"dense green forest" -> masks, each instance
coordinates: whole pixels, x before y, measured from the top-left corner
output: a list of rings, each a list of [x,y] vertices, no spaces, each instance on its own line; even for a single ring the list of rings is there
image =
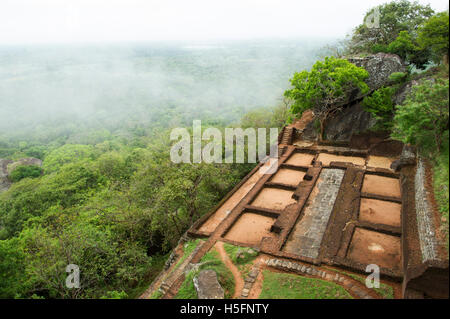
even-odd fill
[[[301,81],[289,81],[295,71],[308,70],[303,75],[313,74],[315,60],[326,55],[336,55],[328,61],[352,72],[354,68],[338,59],[347,54],[396,53],[409,64],[408,73],[393,76],[391,86],[379,89],[364,100],[365,109],[377,118],[377,129],[389,131],[393,138],[418,146],[420,152],[432,162],[435,168],[435,187],[441,211],[448,218],[448,56],[448,12],[436,13],[428,7],[406,1],[398,1],[381,6],[382,22],[389,31],[376,37],[362,24],[356,28],[349,39],[335,46],[334,41],[264,41],[249,43],[226,43],[205,48],[186,45],[157,45],[93,47],[0,47],[0,158],[14,160],[27,157],[43,159],[42,169],[19,167],[12,173],[12,188],[0,194],[0,298],[135,298],[145,289],[162,268],[168,254],[191,224],[210,209],[244,176],[253,168],[255,164],[175,164],[170,161],[170,130],[174,127],[191,127],[193,119],[201,119],[204,127],[211,126],[223,129],[228,126],[257,127],[282,127],[289,119],[314,105],[301,100],[294,90],[323,97],[315,88],[302,87]],[[69,289],[64,286],[67,264],[77,264],[81,270],[81,289]],[[392,91],[413,80],[418,83],[401,106],[391,102]],[[360,74],[357,81],[363,87],[364,74]],[[420,122],[416,115],[419,110],[423,111]],[[290,102],[283,103],[283,91],[286,97]]]
[[[9,190],[0,194],[0,298],[88,298],[137,297],[162,268],[168,253],[191,224],[215,205],[255,164],[175,164],[170,161],[170,130],[174,127],[192,127],[192,119],[201,119],[204,126],[281,127],[287,120],[287,108],[282,102],[282,91],[286,88],[291,70],[309,67],[316,58],[325,42],[305,41],[232,43],[205,48],[161,45],[128,47],[77,48],[23,47],[0,48],[0,158],[16,160],[21,158],[34,157],[43,160],[42,168],[21,166],[14,170],[9,178],[13,183]],[[63,284],[67,275],[65,268],[71,262],[81,268],[81,289],[68,289]]]

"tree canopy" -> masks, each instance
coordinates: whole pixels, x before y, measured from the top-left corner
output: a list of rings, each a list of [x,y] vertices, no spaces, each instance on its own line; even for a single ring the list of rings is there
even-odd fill
[[[447,11],[438,13],[421,25],[418,31],[418,42],[422,49],[430,48],[432,52],[432,59],[436,62],[440,62],[443,56],[448,55],[449,47],[449,15]]]
[[[344,59],[338,59],[334,57],[325,57],[324,61],[317,61],[313,66],[311,71],[303,71],[295,73],[293,77],[290,81],[293,87],[284,93],[285,97],[292,99],[291,112],[296,115],[301,115],[302,112],[308,109],[312,109],[315,115],[320,119],[321,125],[321,138],[323,133],[323,126],[324,122],[330,114],[339,110],[348,98],[350,94],[358,90],[363,93],[367,93],[369,89],[367,85],[364,81],[369,75],[365,69],[357,66]]]
[[[364,22],[356,28],[352,36],[351,43],[352,52],[373,52],[374,49],[380,51],[380,47],[386,47],[398,37],[401,31],[405,31],[414,36],[417,32],[417,30],[421,24],[433,15],[434,11],[429,5],[421,5],[416,1],[412,2],[405,0],[393,1],[370,9],[366,14],[363,21],[366,21],[369,17],[374,16],[376,9],[379,13],[379,28],[370,28]]]

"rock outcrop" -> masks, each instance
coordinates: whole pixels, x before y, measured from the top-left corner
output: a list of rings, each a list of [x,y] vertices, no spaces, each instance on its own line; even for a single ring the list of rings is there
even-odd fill
[[[0,192],[6,191],[10,186],[11,183],[10,182],[8,178],[8,172],[7,168],[9,164],[13,163],[13,161],[5,159],[0,159]]]
[[[361,100],[365,96],[358,91],[356,91],[350,94],[341,112],[330,118],[326,122],[324,134],[327,140],[343,142],[349,142],[352,136],[359,133],[364,132],[371,128],[376,122],[372,115],[364,110],[361,104]],[[379,53],[362,57],[348,57],[347,59],[352,63],[360,67],[364,67],[368,72],[370,76],[365,81],[369,87],[369,94],[374,91],[389,83],[389,76],[395,72],[405,72],[405,66],[400,58],[394,54]],[[318,131],[315,125],[314,120],[307,125],[303,133],[303,138],[307,140],[316,140],[318,137]],[[403,101],[404,97],[410,88],[406,86],[398,98],[398,102]]]
[[[385,53],[377,53],[377,54],[360,57],[350,57],[346,59],[357,66],[362,67],[369,73],[369,77],[365,81],[369,87],[371,91],[378,89],[389,82],[389,77],[392,73],[397,72],[405,72],[406,68],[400,57],[398,55]],[[360,94],[354,97],[357,99],[364,97]]]
[[[352,135],[365,131],[375,124],[375,120],[371,115],[371,114],[365,111],[360,103],[358,103],[350,107],[345,108],[334,117],[329,119],[326,124],[324,132],[325,139],[340,142],[350,141]],[[307,140],[317,140],[319,132],[315,125],[314,121],[311,121],[303,131],[303,138]]]
[[[9,160],[5,159],[0,159],[0,192],[8,190],[11,185],[11,181],[7,178],[16,167],[21,166],[32,165],[42,167],[42,160],[35,158],[24,158],[16,161]]]
[[[203,270],[193,279],[196,290],[198,295],[198,299],[224,299],[224,290],[220,285],[218,281],[216,272],[212,270]]]

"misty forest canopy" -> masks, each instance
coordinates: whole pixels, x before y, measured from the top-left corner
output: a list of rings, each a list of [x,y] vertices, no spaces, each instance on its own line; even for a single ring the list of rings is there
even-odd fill
[[[244,113],[252,108],[272,106],[280,102],[280,96],[288,84],[288,78],[293,69],[307,68],[312,65],[325,41],[321,40],[299,40],[295,41],[261,41],[249,43],[233,43],[213,44],[209,46],[175,45],[162,44],[109,46],[66,46],[0,47],[0,136],[21,137],[46,139],[49,135],[72,134],[81,127],[90,128],[116,130],[119,126],[126,129],[136,127],[171,127],[192,125],[192,119],[200,119],[214,123],[227,123],[239,120]]]

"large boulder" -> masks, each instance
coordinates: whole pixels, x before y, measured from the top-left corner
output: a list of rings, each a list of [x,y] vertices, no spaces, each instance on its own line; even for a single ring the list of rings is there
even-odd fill
[[[349,142],[352,136],[365,131],[374,125],[376,121],[371,114],[365,111],[360,102],[345,108],[335,116],[327,120],[324,132],[325,139],[330,141],[345,142]],[[306,127],[303,132],[303,139],[310,140],[317,140],[319,132],[313,120]]]
[[[224,299],[224,290],[220,285],[218,281],[216,272],[212,270],[203,270],[193,279],[194,285],[196,289],[198,295],[198,299]]]
[[[369,92],[373,91],[380,88],[385,85],[389,82],[389,77],[392,73],[399,72],[405,72],[406,68],[404,63],[398,55],[385,53],[378,53],[373,55],[361,56],[348,57],[347,60],[352,63],[359,67],[363,67],[369,74],[369,76],[365,81],[369,88]],[[360,94],[355,97],[357,99],[364,97]]]

